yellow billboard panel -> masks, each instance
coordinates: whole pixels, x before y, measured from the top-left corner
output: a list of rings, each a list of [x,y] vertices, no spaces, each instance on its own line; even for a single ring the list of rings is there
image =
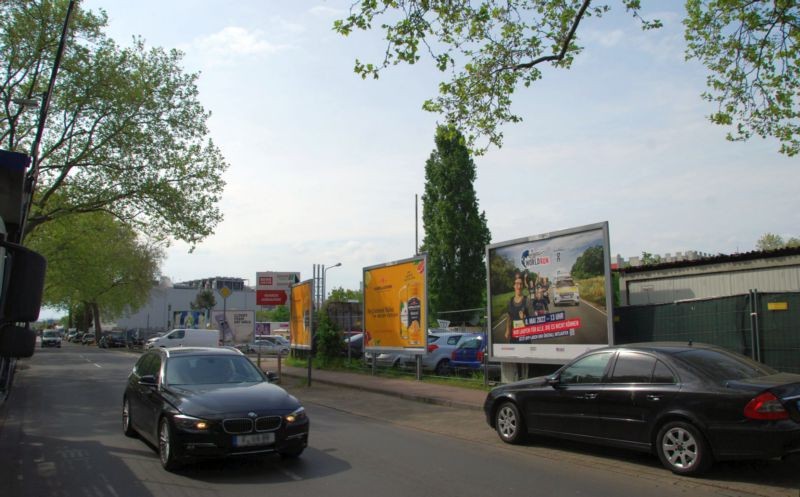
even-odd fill
[[[418,257],[363,269],[365,348],[382,349],[424,349],[426,345],[427,313],[426,256]]]
[[[290,336],[291,348],[310,350],[312,345],[312,320],[313,304],[312,281],[310,280],[291,286],[290,297]]]

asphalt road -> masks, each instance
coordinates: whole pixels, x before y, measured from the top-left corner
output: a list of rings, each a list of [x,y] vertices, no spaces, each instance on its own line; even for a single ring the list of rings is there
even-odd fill
[[[32,359],[21,361],[13,392],[0,412],[0,496],[136,496],[292,496],[305,495],[363,497],[424,496],[559,496],[576,495],[609,496],[730,496],[735,495],[800,496],[800,491],[785,479],[796,477],[798,465],[776,470],[772,462],[738,466],[743,479],[737,487],[714,479],[702,480],[677,477],[659,467],[657,459],[648,456],[547,440],[516,448],[501,443],[476,411],[424,404],[378,394],[317,384],[311,388],[289,382],[285,386],[303,401],[312,420],[310,446],[298,461],[285,461],[276,456],[203,462],[174,474],[163,471],[153,450],[140,440],[123,437],[120,429],[120,403],[125,380],[136,357],[123,351],[67,344],[61,349],[38,350]],[[772,480],[766,487],[753,475],[766,470]],[[781,476],[795,467],[793,475]]]

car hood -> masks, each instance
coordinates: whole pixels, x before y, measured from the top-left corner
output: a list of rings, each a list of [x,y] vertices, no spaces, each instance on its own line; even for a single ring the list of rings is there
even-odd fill
[[[777,396],[781,398],[792,398],[800,396],[800,374],[786,373],[779,373],[777,374],[727,382],[726,387],[731,388],[757,392],[765,390],[769,390]]]
[[[255,412],[259,415],[274,414],[287,414],[300,407],[299,401],[280,387],[266,382],[257,383],[226,385],[205,385],[169,387],[167,391],[174,406],[184,414],[201,417],[249,412]]]

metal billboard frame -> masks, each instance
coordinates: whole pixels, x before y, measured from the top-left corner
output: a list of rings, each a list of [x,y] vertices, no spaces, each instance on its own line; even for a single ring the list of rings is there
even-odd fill
[[[597,223],[510,240],[487,245],[485,249],[487,296],[486,310],[487,314],[487,333],[489,356],[492,361],[515,363],[564,364],[585,351],[613,344],[613,299],[610,262],[609,226],[607,221]],[[580,344],[556,344],[538,343],[534,344],[504,343],[495,344],[494,335],[495,324],[492,313],[491,268],[491,255],[499,249],[534,243],[542,243],[550,240],[587,233],[598,230],[602,232],[605,301],[606,317],[606,341],[602,343]],[[500,345],[507,354],[497,355],[495,345]],[[520,353],[527,348],[526,354]]]

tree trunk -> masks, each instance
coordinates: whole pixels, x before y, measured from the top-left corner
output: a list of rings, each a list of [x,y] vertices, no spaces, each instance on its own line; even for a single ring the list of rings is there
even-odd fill
[[[97,303],[95,302],[90,304],[94,321],[95,331],[95,335],[96,343],[99,343],[102,331],[100,317],[99,307]]]

